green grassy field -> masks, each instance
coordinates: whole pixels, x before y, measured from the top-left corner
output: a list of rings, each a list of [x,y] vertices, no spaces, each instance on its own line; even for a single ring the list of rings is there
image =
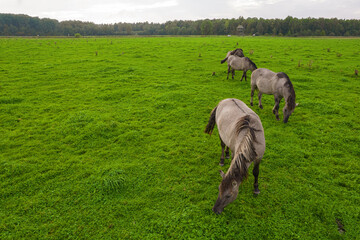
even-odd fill
[[[0,38],[0,239],[290,239],[357,239],[360,235],[360,136],[359,78],[354,75],[355,69],[360,69],[360,39],[317,38],[185,37],[181,38],[161,37],[155,38],[12,39]],[[211,111],[221,99],[232,97],[240,99],[250,105],[250,82],[240,82],[241,73],[237,72],[234,80],[226,80],[227,66],[219,64],[228,51],[238,47],[259,66],[287,73],[295,88],[298,106],[286,124],[276,120],[272,112],[274,101],[272,96],[263,95],[263,110],[259,110],[257,98],[252,108],[260,117],[264,126],[267,148],[260,168],[259,185],[261,192],[258,197],[253,197],[253,175],[241,185],[237,200],[225,208],[221,215],[214,214],[211,209],[217,197],[220,180],[219,169],[226,171],[229,166],[228,160],[223,168],[218,165],[221,149],[217,131],[210,137],[203,132]]]

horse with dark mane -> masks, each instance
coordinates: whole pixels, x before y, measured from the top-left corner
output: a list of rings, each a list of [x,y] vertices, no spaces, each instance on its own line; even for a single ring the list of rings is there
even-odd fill
[[[243,76],[242,74],[241,81],[242,81],[245,76],[245,80],[246,82],[247,78],[246,74],[248,70],[252,71],[252,72],[257,69],[257,67],[255,63],[251,61],[248,57],[239,57],[234,55],[230,55],[227,60],[228,64],[228,71],[227,80],[229,76],[229,69],[233,69],[231,70],[232,74],[232,79],[234,79],[235,71],[236,70],[244,71],[243,72]]]
[[[255,178],[254,183],[254,194],[260,194],[258,186],[259,165],[265,151],[265,143],[264,130],[260,119],[257,114],[244,103],[237,99],[224,99],[212,110],[210,118],[205,129],[205,133],[212,134],[215,124],[217,125],[220,137],[222,150],[220,165],[224,165],[224,148],[228,152],[229,147],[232,153],[232,158],[230,166],[226,174],[220,170],[222,180],[219,186],[219,194],[213,209],[215,213],[220,214],[226,206],[237,198],[239,186],[247,176],[249,166],[254,162],[253,174]]]
[[[243,57],[244,57],[243,50],[239,48],[236,49],[228,52],[226,56],[222,61],[221,59],[221,64],[222,64],[227,61],[228,57],[232,55],[234,56]],[[228,74],[230,73],[231,69],[230,65],[229,67],[228,65]]]
[[[280,102],[283,97],[285,100],[285,105],[283,109],[283,122],[287,123],[290,116],[298,104],[295,103],[295,99],[296,97],[295,93],[294,88],[289,78],[285,73],[281,72],[276,73],[268,69],[263,68],[259,68],[252,73],[251,78],[251,106],[253,106],[253,98],[254,92],[257,88],[259,91],[258,96],[259,102],[259,106],[262,110],[263,108],[261,101],[262,93],[274,95],[275,103],[273,110],[277,120],[279,120],[279,116],[278,111]]]

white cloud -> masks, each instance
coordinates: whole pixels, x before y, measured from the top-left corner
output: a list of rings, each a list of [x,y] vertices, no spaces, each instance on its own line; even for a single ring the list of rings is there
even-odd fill
[[[122,21],[122,22],[151,21],[151,19],[147,19],[150,15],[153,19],[153,13],[161,10],[165,8],[174,7],[178,5],[178,0],[150,1],[126,1],[116,2],[107,0],[109,1],[102,1],[100,4],[97,0],[95,4],[85,4],[80,8],[75,7],[70,9],[58,10],[43,11],[42,14],[44,16],[57,19],[61,21],[66,20],[73,20],[90,21],[98,23],[114,23]],[[79,7],[79,4],[75,5]]]
[[[88,8],[88,11],[93,12],[112,12],[121,10],[126,11],[141,11],[155,9],[161,8],[172,7],[178,5],[178,2],[175,0],[166,0],[168,1],[164,1],[152,2],[148,4],[143,3],[139,4],[135,2],[126,2],[128,3],[120,2],[110,3],[104,4],[102,3],[94,5]]]
[[[265,7],[265,5],[271,5],[276,4],[282,1],[283,0],[234,0],[232,1],[228,1],[228,4],[233,7],[237,9],[254,8],[258,8]]]
[[[165,22],[169,20],[189,20],[221,18],[236,18],[240,16],[246,17],[279,18],[283,18],[290,16],[301,18],[304,17],[315,17],[359,19],[360,13],[360,0],[256,0],[167,0],[63,0],[0,0],[0,12],[5,13],[25,14],[42,18],[46,17],[56,19],[61,21],[66,20],[74,20],[89,21],[97,23],[138,22]]]

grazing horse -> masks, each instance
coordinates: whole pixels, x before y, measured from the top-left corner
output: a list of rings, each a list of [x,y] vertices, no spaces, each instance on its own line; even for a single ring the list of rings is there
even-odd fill
[[[259,195],[258,183],[259,165],[265,151],[265,143],[264,130],[260,119],[257,114],[244,103],[237,99],[224,99],[212,110],[210,118],[204,132],[211,135],[213,131],[215,124],[217,124],[222,148],[221,160],[220,165],[224,164],[224,152],[225,146],[231,149],[232,153],[232,160],[229,168],[226,174],[220,170],[222,180],[219,186],[219,193],[213,209],[215,213],[220,214],[226,206],[237,198],[240,183],[247,177],[248,168],[253,161],[254,163],[253,174],[255,178],[254,183],[254,193]]]
[[[246,76],[246,72],[249,70],[253,72],[253,71],[257,69],[257,68],[256,64],[246,57],[238,57],[234,55],[230,55],[227,60],[228,64],[228,69],[232,68],[232,79],[234,79],[235,70],[241,70],[243,71],[243,75],[242,75],[241,80],[242,82],[244,75],[245,77],[245,82],[247,78]],[[227,78],[228,80],[229,74],[229,70],[228,73]]]
[[[289,78],[286,74],[282,72],[276,73],[264,68],[259,68],[252,73],[251,78],[251,101],[250,103],[253,107],[253,98],[254,92],[257,88],[259,91],[258,95],[259,103],[259,108],[264,109],[261,103],[262,93],[274,95],[275,103],[273,110],[277,120],[279,120],[279,116],[278,111],[280,102],[282,98],[285,98],[285,105],[283,109],[283,122],[287,123],[290,116],[294,110],[297,105],[295,102],[296,95],[292,84]]]
[[[226,59],[225,57],[222,61],[221,59],[221,64],[222,64],[227,61],[228,57],[232,55],[240,57],[244,57],[243,50],[239,48],[236,49],[232,51],[229,51],[226,56]],[[229,65],[228,68],[228,75],[231,70],[231,68]]]

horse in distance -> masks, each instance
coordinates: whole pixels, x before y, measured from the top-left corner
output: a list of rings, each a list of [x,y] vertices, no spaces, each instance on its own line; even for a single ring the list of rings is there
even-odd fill
[[[243,50],[240,48],[238,48],[234,50],[228,52],[226,56],[222,61],[221,59],[221,64],[225,63],[227,61],[228,57],[232,55],[240,57],[244,57]],[[228,75],[231,70],[230,66],[228,66]]]
[[[259,106],[262,110],[263,108],[261,101],[263,93],[266,94],[274,95],[275,104],[273,108],[273,112],[275,115],[277,120],[280,120],[278,111],[280,102],[283,97],[285,100],[285,105],[283,109],[283,122],[287,123],[291,114],[292,114],[298,104],[295,103],[296,96],[294,88],[289,78],[285,73],[281,72],[276,73],[268,69],[264,68],[259,68],[252,73],[251,78],[251,99],[250,103],[253,107],[253,100],[254,92],[257,88],[259,92],[258,94]]]
[[[249,166],[254,162],[253,174],[255,179],[254,182],[254,194],[259,194],[258,182],[259,168],[260,163],[265,151],[265,143],[264,130],[260,119],[257,114],[244,103],[237,99],[224,99],[212,110],[210,118],[204,132],[211,135],[215,125],[217,125],[222,149],[220,165],[224,163],[224,152],[225,146],[231,149],[232,154],[232,158],[230,166],[226,174],[220,170],[222,180],[219,186],[219,192],[218,197],[212,209],[216,214],[220,214],[228,204],[234,201],[237,197],[240,185],[247,176]]]
[[[236,70],[244,71],[240,81],[242,81],[245,76],[245,82],[247,79],[246,74],[248,70],[252,71],[252,72],[257,69],[257,67],[255,63],[251,61],[248,57],[239,57],[234,55],[230,55],[227,60],[228,64],[228,69],[232,69],[232,79],[234,79],[235,71]],[[227,79],[229,78],[229,70],[228,72]]]

